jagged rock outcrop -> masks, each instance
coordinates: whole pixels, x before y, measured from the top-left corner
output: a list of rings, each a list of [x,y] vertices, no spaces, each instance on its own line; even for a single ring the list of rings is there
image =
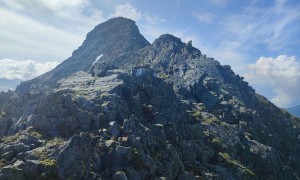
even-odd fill
[[[168,34],[161,36],[151,44],[140,34],[133,20],[122,18],[115,18],[97,26],[88,35],[82,46],[75,51],[73,55],[53,70],[30,81],[22,83],[3,105],[0,120],[0,134],[2,138],[0,143],[0,179],[11,179],[13,174],[15,179],[157,179],[289,179],[298,179],[300,171],[299,160],[300,138],[300,121],[283,110],[278,108],[263,97],[257,94],[242,78],[234,73],[229,66],[223,66],[217,61],[204,55],[189,42],[184,44],[180,39]]]

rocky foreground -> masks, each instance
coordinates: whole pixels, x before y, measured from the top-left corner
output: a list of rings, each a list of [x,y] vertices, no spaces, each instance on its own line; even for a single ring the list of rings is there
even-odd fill
[[[0,135],[1,139],[0,146],[0,179],[156,179],[299,179],[300,167],[300,120],[274,105],[262,96],[257,94],[242,78],[234,73],[229,66],[223,66],[217,61],[203,54],[190,43],[183,43],[180,39],[168,34],[161,36],[151,44],[141,35],[134,21],[123,18],[115,18],[97,26],[89,33],[81,46],[68,59],[51,71],[30,81],[24,82],[14,92],[0,93]]]

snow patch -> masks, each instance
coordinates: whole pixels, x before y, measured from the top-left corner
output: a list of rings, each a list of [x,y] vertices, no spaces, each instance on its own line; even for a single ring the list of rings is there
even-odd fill
[[[98,56],[97,57],[95,61],[94,61],[92,65],[93,65],[99,61],[103,56],[103,53]]]

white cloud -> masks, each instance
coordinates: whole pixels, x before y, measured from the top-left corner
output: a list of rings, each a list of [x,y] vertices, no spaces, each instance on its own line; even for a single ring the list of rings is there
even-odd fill
[[[274,95],[271,100],[272,102],[281,107],[287,107],[292,106],[300,102],[300,63],[297,61],[295,56],[289,57],[285,55],[280,55],[279,57],[273,58],[260,57],[255,64],[252,64],[247,67],[248,72],[244,75],[247,81],[248,81],[252,84],[263,84],[274,90],[273,91]]]
[[[220,7],[227,5],[229,0],[211,0],[210,3],[213,3],[211,4],[218,6],[222,6]]]
[[[14,59],[25,58],[42,59],[47,61],[55,59],[58,60],[62,60],[70,55],[72,51],[80,44],[83,39],[83,37],[72,34],[51,26],[40,23],[30,18],[22,16],[16,13],[0,8],[0,13],[2,17],[5,17],[4,22],[0,22],[0,38],[1,42],[0,47],[0,57],[1,59],[9,57]]]
[[[126,3],[127,4],[120,4],[115,6],[115,13],[112,14],[108,17],[124,17],[132,19],[136,21],[139,20],[142,16],[141,12],[140,12],[134,7],[130,4]]]
[[[66,13],[70,13],[72,11],[80,11],[86,6],[90,4],[89,0],[70,0],[66,1],[56,0],[32,0],[28,1],[10,0],[1,0],[5,6],[13,10],[22,11],[26,11],[29,13],[35,13],[32,11],[37,11],[41,13],[41,14],[50,13],[54,14],[56,13],[60,14],[60,12],[65,11]]]
[[[31,60],[21,60],[4,59],[0,60],[0,78],[13,79],[17,79],[26,80],[31,79],[48,71],[51,70],[58,65],[58,62],[53,61],[49,62],[42,63]]]
[[[146,20],[149,24],[156,24],[166,22],[166,20],[161,18],[157,16],[153,16],[147,13],[146,12],[144,16]]]
[[[210,13],[194,13],[193,15],[201,22],[205,23],[209,23],[213,21],[214,19],[214,14]]]
[[[15,59],[34,59],[44,61],[56,60],[61,61],[70,56],[72,51],[78,47],[82,42],[87,32],[91,30],[96,25],[105,20],[102,16],[102,12],[91,7],[89,1],[85,0],[75,0],[65,1],[55,0],[51,1],[45,0],[20,1],[16,0],[0,0],[3,2],[0,6],[0,42],[0,59],[8,58]],[[82,13],[84,7],[89,11],[88,16]]]

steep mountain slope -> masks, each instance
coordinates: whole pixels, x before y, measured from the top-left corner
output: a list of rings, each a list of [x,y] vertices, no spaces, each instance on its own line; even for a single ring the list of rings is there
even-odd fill
[[[153,179],[157,178],[176,179],[298,179],[300,171],[299,154],[300,121],[255,92],[242,77],[235,75],[229,66],[223,66],[217,61],[204,55],[190,43],[183,43],[180,39],[168,34],[161,36],[151,44],[141,35],[133,20],[122,18],[114,18],[98,26],[88,34],[82,46],[75,51],[73,55],[53,70],[35,79],[22,83],[3,107],[0,118],[0,134],[2,138],[0,146],[1,179],[52,179]]]
[[[298,117],[300,117],[300,106],[298,106],[294,107],[285,109],[290,113]]]

